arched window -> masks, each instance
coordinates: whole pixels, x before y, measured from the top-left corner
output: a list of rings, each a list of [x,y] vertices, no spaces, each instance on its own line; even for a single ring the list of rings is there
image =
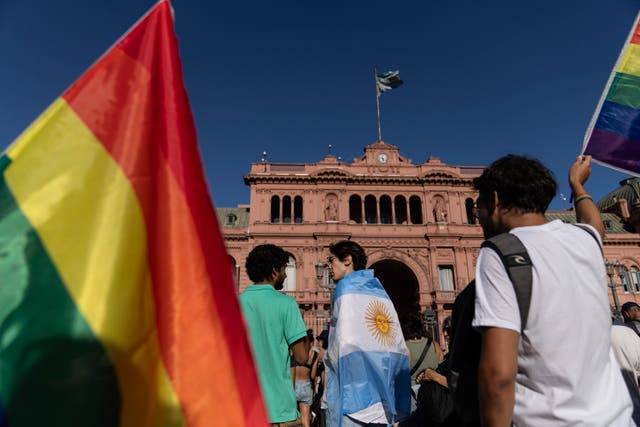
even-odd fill
[[[296,261],[293,255],[289,254],[289,260],[286,267],[286,273],[287,277],[284,282],[282,291],[296,291]]]
[[[377,204],[375,196],[371,195],[367,195],[365,198],[365,220],[367,224],[378,224],[377,211]]]
[[[295,196],[294,201],[294,222],[297,223],[302,223],[303,221],[303,200],[301,196]]]
[[[380,199],[380,224],[392,224],[392,208],[391,199],[388,195],[383,195]]]
[[[630,275],[628,270],[625,267],[624,272],[624,273],[621,277],[622,285],[625,293],[627,293],[631,291]]]
[[[236,225],[235,224],[237,220],[237,216],[236,215],[231,213],[232,214],[227,214],[226,218],[226,222],[225,225],[230,226]]]
[[[411,196],[409,200],[410,210],[410,218],[412,224],[422,224],[423,222],[422,205],[420,197],[416,196]]]
[[[406,198],[400,195],[395,197],[394,201],[395,219],[396,224],[402,224],[407,223],[407,209]]]
[[[474,212],[475,201],[471,198],[467,198],[465,201],[465,204],[467,219],[468,224],[476,224],[476,218]]]
[[[633,266],[629,268],[629,273],[632,286],[635,292],[640,292],[640,272],[637,267]]]
[[[362,204],[361,199],[359,195],[352,195],[349,199],[349,219],[354,222],[360,224],[362,223]]]
[[[279,223],[280,221],[280,200],[279,196],[273,196],[271,199],[271,222],[274,223]]]
[[[228,256],[232,273],[233,280],[236,291],[237,293],[239,289],[239,267],[236,262],[236,261],[231,255]]]
[[[323,280],[323,285],[322,285],[324,289],[331,289],[331,288],[335,289],[335,285],[336,285],[328,269],[324,268]]]
[[[283,209],[283,223],[291,223],[291,216],[292,218],[291,211],[292,206],[291,201],[291,197],[289,196],[284,196],[282,200],[283,200],[282,206],[283,205],[282,211]]]

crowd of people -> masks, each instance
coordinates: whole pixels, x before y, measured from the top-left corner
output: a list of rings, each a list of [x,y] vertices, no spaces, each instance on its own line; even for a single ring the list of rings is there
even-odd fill
[[[609,305],[602,248],[604,229],[598,209],[584,187],[590,173],[590,156],[579,156],[569,169],[569,182],[574,200],[577,224],[549,221],[544,214],[558,187],[550,171],[537,160],[511,154],[495,161],[473,182],[478,194],[475,211],[485,236],[476,267],[476,277],[456,299],[451,318],[445,322],[443,335],[448,342],[438,343],[425,328],[419,310],[398,315],[382,285],[367,267],[367,254],[357,242],[346,240],[330,245],[326,263],[336,285],[329,328],[315,337],[306,328],[294,299],[279,292],[286,277],[287,252],[272,244],[256,246],[247,257],[246,268],[252,283],[239,297],[247,326],[270,423],[275,426],[319,426],[342,427],[367,426],[640,426],[640,397],[637,378],[640,373],[640,306],[632,302],[622,305],[623,322],[617,320]],[[567,303],[577,310],[566,310]]]

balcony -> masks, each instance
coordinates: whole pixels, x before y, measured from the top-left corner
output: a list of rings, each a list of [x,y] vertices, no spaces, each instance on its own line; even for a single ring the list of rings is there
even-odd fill
[[[295,291],[281,291],[281,293],[292,297],[299,303],[330,303],[331,294],[329,291],[323,290],[297,290]]]
[[[437,290],[431,292],[431,296],[432,296],[436,303],[443,304],[454,303],[455,299],[460,292],[456,290]]]

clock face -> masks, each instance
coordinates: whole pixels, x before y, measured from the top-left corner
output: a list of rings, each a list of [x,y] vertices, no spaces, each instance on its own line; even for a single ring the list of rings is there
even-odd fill
[[[382,153],[378,155],[378,161],[381,163],[386,163],[388,160],[388,155],[384,153]]]

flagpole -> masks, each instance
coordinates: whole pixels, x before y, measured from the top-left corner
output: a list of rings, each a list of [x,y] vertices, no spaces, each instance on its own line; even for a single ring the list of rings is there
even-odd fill
[[[378,132],[379,140],[377,141],[382,141],[381,125],[380,110],[380,105],[379,101],[380,95],[377,79],[377,67],[374,67],[374,80],[376,88],[376,98],[377,112],[377,116]]]

